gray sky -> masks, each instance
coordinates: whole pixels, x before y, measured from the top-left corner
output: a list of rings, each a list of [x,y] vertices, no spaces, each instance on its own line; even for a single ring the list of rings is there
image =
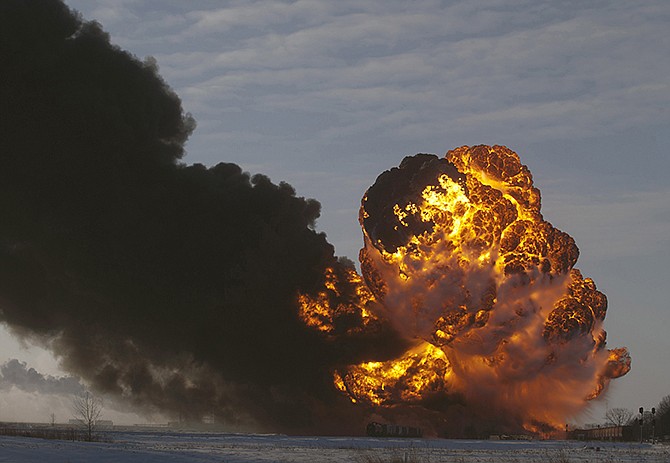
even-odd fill
[[[98,20],[116,44],[141,58],[154,56],[161,73],[199,123],[187,146],[186,163],[234,162],[253,173],[259,172],[294,185],[299,195],[318,199],[323,207],[318,226],[336,247],[336,253],[356,260],[363,239],[357,220],[360,197],[382,171],[397,165],[404,156],[422,152],[441,154],[463,144],[504,144],[517,152],[529,167],[542,194],[544,218],[574,237],[582,254],[576,266],[609,296],[609,310],[605,323],[610,347],[628,346],[633,357],[632,372],[612,384],[607,404],[632,409],[655,406],[663,396],[670,394],[668,278],[670,223],[670,110],[670,4],[666,0],[608,1],[467,0],[463,1],[414,0],[184,1],[170,0],[68,0],[87,19]],[[0,343],[5,359],[17,358],[47,375],[59,373],[50,356],[37,348],[22,348],[2,329]],[[601,421],[604,403],[581,420]]]

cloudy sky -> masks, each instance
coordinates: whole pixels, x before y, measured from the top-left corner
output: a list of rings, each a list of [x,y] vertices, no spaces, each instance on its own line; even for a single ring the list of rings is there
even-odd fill
[[[337,253],[356,260],[362,237],[357,219],[360,198],[381,172],[398,164],[404,156],[422,152],[441,154],[464,144],[504,144],[517,152],[529,167],[542,194],[544,218],[574,237],[582,253],[577,265],[610,299],[605,325],[610,347],[629,346],[633,360],[632,372],[613,383],[606,405],[634,409],[655,406],[663,396],[670,394],[669,336],[670,188],[670,110],[670,4],[665,0],[641,0],[636,2],[504,0],[464,1],[414,0],[183,1],[171,0],[68,0],[68,4],[89,20],[99,21],[115,43],[142,59],[155,59],[163,77],[183,100],[183,105],[199,123],[187,146],[186,163],[236,162],[249,172],[267,174],[274,182],[288,181],[301,195],[318,199],[323,207],[317,229],[326,232]],[[3,328],[0,339],[4,359],[17,358],[46,374],[61,375],[49,354],[35,347],[21,346]],[[605,401],[582,420],[601,421]]]

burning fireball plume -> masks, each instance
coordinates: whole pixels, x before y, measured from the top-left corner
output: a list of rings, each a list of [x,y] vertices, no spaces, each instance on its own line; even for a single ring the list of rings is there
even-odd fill
[[[320,207],[317,201],[297,197],[289,184],[276,185],[263,175],[250,176],[233,163],[207,167],[180,163],[194,123],[150,60],[144,63],[113,45],[97,23],[84,21],[58,0],[2,0],[0,8],[0,320],[16,334],[51,349],[68,371],[83,378],[94,390],[125,400],[144,410],[195,419],[210,415],[226,425],[287,432],[358,433],[371,414],[403,416],[437,432],[461,432],[453,423],[488,422],[510,429],[562,423],[605,388],[610,379],[627,373],[630,362],[626,349],[606,350],[603,326],[607,299],[573,267],[579,254],[573,240],[541,218],[539,192],[515,153],[503,147],[464,147],[449,152],[446,159],[424,154],[406,158],[399,167],[382,174],[364,196],[360,216],[365,243],[361,253],[362,278],[347,259],[337,259],[324,235],[313,230]]]
[[[429,408],[460,395],[472,414],[481,418],[498,416],[531,430],[541,427],[557,428],[583,408],[586,400],[597,397],[611,379],[628,373],[631,361],[626,348],[605,350],[606,333],[602,328],[607,306],[606,296],[597,290],[594,282],[573,268],[579,252],[572,238],[543,219],[540,210],[540,191],[533,186],[531,174],[514,152],[503,146],[481,146],[450,150],[444,159],[427,153],[405,158],[399,167],[383,173],[363,197],[359,218],[364,233],[364,247],[360,253],[361,266],[367,289],[355,275],[348,280],[360,284],[361,316],[366,320],[385,317],[411,344],[405,353],[393,360],[365,362],[336,371],[334,384],[354,401],[384,407],[412,404]],[[316,300],[302,297],[305,322],[328,332],[333,310],[321,297]],[[331,291],[336,290],[329,277]]]

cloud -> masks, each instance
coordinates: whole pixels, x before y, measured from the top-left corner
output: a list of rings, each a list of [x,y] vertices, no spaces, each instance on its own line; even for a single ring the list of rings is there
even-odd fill
[[[256,1],[233,4],[227,7],[214,9],[189,11],[186,16],[192,23],[190,27],[185,30],[186,35],[218,34],[233,29],[242,29],[249,28],[261,31],[295,22],[306,24],[313,24],[319,21],[323,21],[332,11],[334,7],[326,2],[307,0],[300,0],[295,2]]]
[[[159,63],[170,81],[184,82],[186,107],[203,118],[221,121],[217,131],[225,131],[228,111],[276,113],[298,125],[306,114],[328,114],[327,125],[316,127],[306,144],[329,140],[328,133],[343,129],[350,137],[407,138],[418,140],[446,129],[451,133],[486,133],[493,137],[509,132],[523,131],[527,139],[537,141],[566,136],[583,137],[594,131],[605,132],[667,118],[668,86],[661,76],[668,74],[668,62],[659,59],[654,37],[662,36],[663,21],[657,19],[658,7],[627,8],[604,5],[593,7],[562,4],[551,6],[498,2],[474,6],[464,1],[443,9],[431,1],[409,9],[402,2],[371,3],[359,8],[346,4],[329,8],[318,2],[287,4],[257,2],[214,11],[200,11],[190,14],[202,27],[183,29],[193,35],[183,39],[189,50],[158,53]],[[237,33],[233,26],[258,26],[251,32]],[[219,49],[206,45],[213,36],[219,38]],[[373,116],[379,123],[364,125]],[[390,114],[404,114],[400,117],[382,119]],[[266,28],[281,22],[282,28]]]
[[[667,60],[659,59],[664,26],[662,5],[655,1],[634,5],[517,2],[507,1],[439,3],[435,1],[413,2],[326,2],[313,0],[294,2],[247,2],[191,11],[192,7],[170,2],[157,11],[141,1],[130,5],[138,19],[122,29],[121,44],[148,50],[157,57],[161,71],[183,97],[186,106],[200,121],[211,121],[199,129],[191,143],[199,147],[223,134],[226,139],[237,139],[239,131],[247,134],[234,145],[251,164],[258,164],[262,147],[253,142],[269,136],[262,126],[279,119],[297,128],[310,121],[309,135],[294,139],[292,129],[272,136],[267,142],[284,150],[304,152],[317,145],[332,145],[333,134],[342,133],[355,145],[364,137],[378,140],[377,146],[426,143],[441,148],[440,140],[508,142],[509,134],[520,134],[526,141],[539,142],[565,137],[582,138],[594,133],[610,133],[667,119],[669,86],[662,77],[669,72]],[[213,162],[212,155],[193,151],[204,162]],[[242,121],[260,121],[254,126],[241,127]]]
[[[585,201],[573,194],[553,192],[549,200],[545,205],[545,210],[549,218],[557,223],[570,223],[570,229],[580,244],[580,248],[592,259],[610,259],[623,257],[648,256],[661,252],[667,248],[670,235],[670,206],[667,200],[670,194],[670,189],[628,192],[609,191],[605,194],[595,194],[589,197],[589,201]]]

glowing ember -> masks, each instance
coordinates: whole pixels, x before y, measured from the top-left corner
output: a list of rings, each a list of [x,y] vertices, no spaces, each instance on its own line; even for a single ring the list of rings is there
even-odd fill
[[[503,146],[475,146],[450,150],[444,159],[425,154],[405,158],[398,168],[382,173],[363,198],[359,219],[364,233],[364,246],[359,255],[367,289],[353,270],[337,277],[329,268],[323,290],[316,298],[300,295],[301,317],[305,323],[327,333],[336,329],[336,320],[346,314],[366,319],[386,319],[413,345],[406,353],[393,360],[364,362],[334,373],[335,386],[356,402],[385,407],[408,403],[438,409],[439,398],[461,397],[476,415],[502,414],[532,430],[537,425],[559,427],[583,408],[587,400],[597,397],[612,379],[628,373],[631,361],[626,348],[605,350],[606,333],[602,328],[608,302],[592,281],[573,268],[579,253],[573,239],[544,220],[540,212],[540,194],[527,167],[521,164],[517,154]],[[356,289],[342,301],[338,284],[343,278]]]

